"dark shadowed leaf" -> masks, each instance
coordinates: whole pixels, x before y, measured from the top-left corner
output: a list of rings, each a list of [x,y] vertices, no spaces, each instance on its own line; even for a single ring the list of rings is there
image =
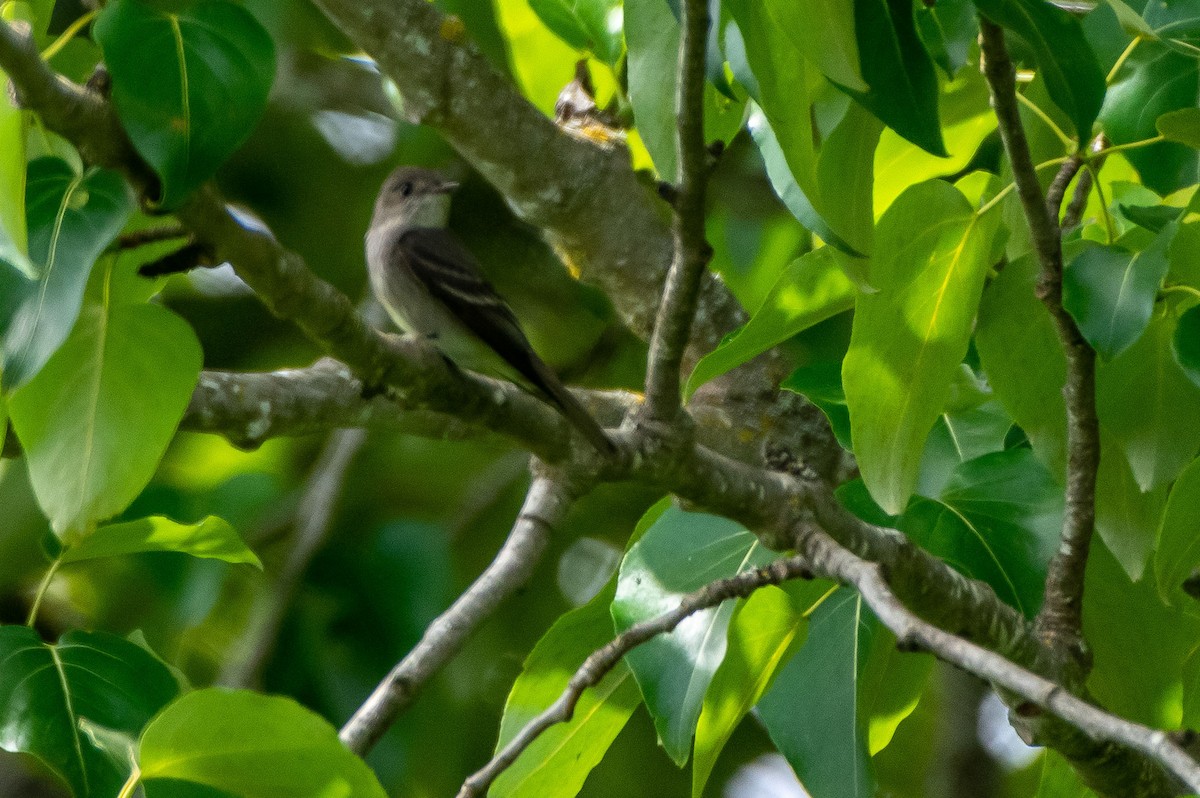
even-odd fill
[[[978,10],[995,23],[1018,34],[1034,51],[1038,69],[1055,104],[1071,119],[1080,140],[1090,139],[1093,124],[1105,99],[1105,75],[1085,37],[1078,18],[1045,0],[975,0]]]
[[[1103,359],[1111,360],[1126,350],[1142,335],[1150,319],[1159,288],[1168,270],[1167,249],[1178,226],[1172,223],[1164,227],[1143,251],[1134,252],[1115,246],[1091,245],[1070,261],[1063,275],[1063,306],[1074,317],[1083,335]]]
[[[1171,488],[1157,542],[1158,547],[1155,556],[1155,574],[1161,595],[1165,601],[1187,607],[1195,601],[1181,590],[1183,583],[1200,564],[1200,537],[1197,533],[1196,520],[1200,515],[1200,460],[1194,460],[1182,473]]]
[[[1156,545],[1156,536],[1167,498],[1167,488],[1164,484],[1144,493],[1139,486],[1119,445],[1102,432],[1102,453],[1096,488],[1096,529],[1105,544],[1125,570],[1131,580],[1136,581],[1142,577],[1147,563]]]
[[[1172,341],[1172,352],[1176,361],[1189,379],[1200,388],[1200,304],[1183,312],[1179,318]]]
[[[271,38],[247,9],[226,0],[197,0],[166,9],[138,0],[118,0],[107,5],[94,24],[94,34],[112,78],[112,95],[118,113],[137,151],[155,170],[163,182],[159,204],[172,209],[213,173],[247,138],[263,112],[275,74],[275,52]]]
[[[0,744],[5,750],[34,754],[70,786],[76,798],[105,798],[116,795],[128,775],[91,742],[79,724],[85,720],[104,728],[136,737],[148,721],[179,693],[179,684],[164,664],[138,645],[107,633],[70,631],[54,645],[45,644],[30,627],[0,627],[0,728],[5,729]]]

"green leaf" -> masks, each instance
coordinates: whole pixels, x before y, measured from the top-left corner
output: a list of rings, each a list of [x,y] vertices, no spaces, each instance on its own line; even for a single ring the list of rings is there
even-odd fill
[[[6,731],[0,738],[4,750],[32,754],[67,782],[76,798],[107,798],[116,795],[126,778],[106,754],[96,748],[80,728],[83,721],[136,737],[148,721],[179,693],[179,685],[164,664],[139,646],[109,633],[70,631],[54,645],[44,643],[35,631],[26,627],[0,626],[0,727]]]
[[[1078,138],[1086,143],[1105,98],[1106,87],[1105,75],[1084,35],[1079,19],[1068,12],[1042,0],[976,0],[975,4],[981,13],[997,24],[1018,34],[1033,50],[1039,71],[1054,102],[1072,121]]]
[[[866,55],[860,60],[864,78],[870,89],[864,92],[845,86],[841,87],[890,128],[906,139],[934,155],[946,155],[938,113],[938,83],[933,64],[917,33],[913,15],[913,0],[854,0],[855,25],[859,52]]]
[[[26,115],[16,104],[7,90],[0,98],[0,261],[18,270],[30,279],[36,279],[38,271],[29,258],[25,204],[26,160]],[[16,4],[6,4],[0,12],[0,21],[12,21]],[[7,76],[0,70],[0,82],[7,84]]]
[[[1012,426],[1012,421],[997,402],[990,401],[977,408],[951,411],[948,403],[947,411],[939,416],[929,436],[922,457],[916,492],[923,496],[938,496],[961,464],[986,454],[1003,450],[1005,438]]]
[[[1157,550],[1155,557],[1155,574],[1161,595],[1166,602],[1182,606],[1191,606],[1195,600],[1180,590],[1183,583],[1200,564],[1200,535],[1196,535],[1196,520],[1200,515],[1200,460],[1193,460],[1177,479],[1171,489],[1158,533]]]
[[[678,72],[679,22],[664,0],[628,0],[624,7],[624,21],[628,46],[628,93],[638,131],[650,154],[656,170],[664,179],[675,180],[677,175],[677,126],[675,85]],[[720,96],[710,83],[705,86],[705,140],[729,141],[742,126],[745,105]]]
[[[802,53],[831,80],[854,90],[864,91],[868,89],[860,70],[860,56],[856,37],[853,0],[762,0],[765,12]]]
[[[138,0],[117,0],[106,5],[92,29],[112,79],[112,97],[123,125],[139,154],[153,167],[163,183],[159,203],[163,208],[173,208],[210,176],[247,138],[263,112],[274,79],[275,55],[272,39],[248,10],[227,0],[194,0],[169,11]]]
[[[813,119],[810,81],[814,78],[802,54],[771,13],[771,7],[748,0],[726,0],[741,37],[727,35],[726,51],[733,73],[761,109],[761,113],[751,112],[749,130],[763,157],[773,189],[802,224],[825,241],[854,256],[871,251],[870,205],[873,161],[867,154],[875,148],[880,127],[848,109],[828,136],[818,159]]]
[[[1062,390],[1065,381],[1066,363],[1053,323],[1044,305],[1036,297],[1037,265],[1031,254],[1010,262],[988,286],[981,301],[975,340],[981,363],[996,396],[1007,412],[1025,432],[1039,458],[1061,482],[1065,477],[1066,451],[1066,413]]]
[[[1172,341],[1172,352],[1176,362],[1187,376],[1196,386],[1200,387],[1200,305],[1189,308],[1180,315]]]
[[[1159,133],[1167,140],[1183,144],[1194,149],[1200,149],[1200,108],[1192,107],[1166,113],[1156,119],[1155,125]]]
[[[1158,36],[1150,25],[1123,0],[1105,0],[1105,4],[1112,9],[1122,30],[1133,37],[1141,37],[1152,40],[1157,40]]]
[[[93,263],[122,227],[134,207],[131,194],[118,173],[99,169],[78,177],[64,161],[47,158],[30,163],[25,193],[29,232],[29,254],[41,277],[33,282],[13,270],[0,268],[0,334],[3,338],[3,387],[11,391],[35,375],[69,335],[81,308],[84,291]]]
[[[1184,208],[1162,205],[1149,206],[1121,204],[1116,205],[1121,215],[1138,225],[1154,233],[1159,233],[1169,224],[1178,220],[1185,212]]]
[[[804,642],[807,636],[806,614],[832,590],[827,582],[788,583],[786,590],[769,586],[755,592],[736,610],[728,631],[728,652],[717,671],[706,695],[696,730],[692,798],[700,798],[719,754],[739,724],[766,692],[779,668],[788,661]]]
[[[745,326],[698,362],[687,382],[685,394],[688,398],[704,383],[739,366],[815,324],[852,307],[857,291],[841,270],[831,247],[826,246],[809,252],[789,265],[760,307]]]
[[[1094,794],[1084,786],[1078,775],[1065,758],[1052,749],[1047,748],[1044,752],[1038,790],[1034,798],[1094,798]]]
[[[1158,728],[1178,728],[1182,719],[1182,697],[1186,688],[1181,682],[1184,664],[1200,636],[1200,620],[1193,615],[1194,601],[1189,599],[1190,606],[1170,607],[1163,602],[1154,579],[1145,578],[1133,583],[1101,540],[1093,540],[1086,576],[1083,611],[1085,636],[1094,654],[1094,666],[1087,685],[1095,700],[1112,712],[1135,722]]]
[[[530,7],[552,31],[573,47],[580,50],[591,50],[599,58],[610,64],[614,64],[620,56],[622,47],[620,28],[614,34],[609,27],[610,13],[621,6],[620,0],[530,0]]]
[[[750,532],[734,521],[715,516],[669,508],[628,552],[620,568],[616,596],[610,609],[618,632],[675,608],[682,596],[714,580],[729,577],[768,562],[775,557]],[[632,651],[625,659],[635,676],[666,752],[680,767],[687,761],[706,690],[726,651],[726,631],[736,602],[730,601],[692,615],[668,635],[658,637]]]
[[[139,763],[144,781],[167,778],[189,781],[237,794],[243,798],[330,798],[335,795],[358,798],[385,798],[386,793],[364,761],[349,751],[338,738],[336,730],[325,719],[288,698],[214,688],[191,692],[168,706],[146,727],[140,742]]]
[[[1116,145],[1149,139],[1158,134],[1156,121],[1165,114],[1181,109],[1195,108],[1200,97],[1200,62],[1190,53],[1177,52],[1168,41],[1143,40],[1127,59],[1109,88],[1101,116],[1105,133]],[[1150,146],[1136,148],[1122,153],[1137,170],[1146,186],[1162,194],[1166,194],[1195,180],[1196,152],[1177,142],[1164,142]],[[1172,15],[1194,13],[1189,4],[1147,3],[1145,15],[1148,23],[1164,38],[1194,35],[1200,26],[1195,20],[1169,21]]]
[[[216,559],[231,563],[251,564],[261,569],[261,563],[255,554],[247,547],[233,527],[221,518],[210,516],[195,524],[183,524],[162,516],[153,516],[132,521],[102,526],[76,544],[65,547],[60,560],[64,564],[94,559],[146,552],[179,552],[202,558]]]
[[[12,423],[26,451],[34,493],[58,534],[78,533],[124,510],[151,478],[187,406],[201,366],[201,352],[194,333],[183,320],[158,305],[87,306],[70,337],[36,377],[10,397]]]
[[[968,0],[940,0],[935,5],[929,6],[923,3],[915,8],[914,17],[917,31],[923,44],[933,60],[951,80],[967,62],[971,47],[978,35],[973,6]]]
[[[877,255],[871,263],[870,281],[879,292],[858,297],[850,346],[843,365],[843,381],[849,409],[854,449],[863,477],[876,501],[891,514],[902,511],[916,483],[924,441],[950,395],[950,385],[966,352],[976,309],[988,266],[989,252],[1000,214],[977,216],[959,190],[941,181],[928,181],[906,191],[881,218],[877,232]]]
[[[1069,262],[1063,277],[1063,305],[1076,321],[1082,334],[1103,359],[1111,360],[1129,348],[1144,332],[1152,314],[1157,293],[1168,270],[1167,249],[1178,226],[1169,223],[1144,250],[1135,253],[1116,246],[1090,245]]]
[[[1174,333],[1173,320],[1166,314],[1157,314],[1151,321],[1142,337],[1121,355],[1108,363],[1099,362],[1096,376],[1098,413],[1101,424],[1121,446],[1139,486],[1145,492],[1172,481],[1200,450],[1200,388],[1189,380],[1176,363],[1171,353],[1171,340]]]
[[[1132,581],[1140,580],[1155,546],[1155,538],[1167,499],[1166,485],[1160,485],[1145,493],[1137,483],[1128,462],[1118,444],[1102,431],[1102,451],[1096,489],[1096,530],[1109,550],[1122,566]]]
[[[789,763],[810,794],[852,797],[874,795],[874,775],[858,710],[857,695],[859,672],[876,623],[865,619],[860,596],[843,588],[824,602],[811,616],[807,642],[785,666],[758,705],[758,713],[773,742]]]
[[[842,362],[819,362],[798,368],[781,384],[781,388],[802,394],[823,412],[828,420],[839,444],[848,451],[852,451],[850,432],[850,422],[845,395],[841,381]]]
[[[547,729],[497,780],[489,794],[495,798],[570,798],[578,793],[591,770],[598,764],[640,702],[640,694],[628,666],[622,661],[596,686],[585,691],[580,698],[571,721]],[[615,580],[585,605],[562,615],[536,644],[508,695],[496,750],[500,750],[533,718],[558,699],[574,672],[591,653],[608,643],[613,635],[609,607],[615,594]]]

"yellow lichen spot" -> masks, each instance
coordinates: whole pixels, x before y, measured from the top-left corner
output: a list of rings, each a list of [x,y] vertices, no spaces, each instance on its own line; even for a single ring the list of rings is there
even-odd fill
[[[462,43],[465,38],[466,32],[466,27],[462,20],[456,15],[450,14],[445,17],[442,22],[440,28],[440,34],[443,39],[449,42],[456,44]]]

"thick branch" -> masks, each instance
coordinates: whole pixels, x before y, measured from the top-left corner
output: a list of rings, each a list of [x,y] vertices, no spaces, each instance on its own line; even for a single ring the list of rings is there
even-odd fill
[[[1049,565],[1043,606],[1037,620],[1037,629],[1065,670],[1078,669],[1080,679],[1088,670],[1082,627],[1082,607],[1086,565],[1095,523],[1095,492],[1100,453],[1099,426],[1095,406],[1095,354],[1062,304],[1063,264],[1058,212],[1072,169],[1077,170],[1082,160],[1079,155],[1069,160],[1052,187],[1050,202],[1043,196],[1018,112],[1014,68],[1006,48],[1002,29],[981,16],[980,25],[984,69],[1001,135],[1041,269],[1038,293],[1053,319],[1068,364],[1064,389],[1068,426],[1068,460],[1064,524],[1059,548]]]
[[[674,255],[660,303],[650,344],[646,383],[646,410],[650,419],[661,422],[672,422],[680,409],[680,386],[683,355],[689,340],[701,282],[712,253],[705,236],[705,199],[708,168],[704,132],[704,101],[706,45],[710,23],[707,0],[687,0],[681,5],[682,19],[678,63],[679,76],[676,96],[678,168],[676,190],[674,194],[675,221],[673,227]]]
[[[410,705],[426,682],[452,658],[476,629],[493,614],[500,604],[529,580],[548,542],[551,532],[563,519],[571,504],[575,488],[553,476],[539,475],[534,480],[510,534],[491,564],[453,604],[427,627],[420,641],[395,667],[342,728],[339,736],[349,749],[363,757],[403,711]]]
[[[546,730],[557,724],[569,721],[585,689],[596,686],[632,649],[660,635],[669,633],[690,615],[732,598],[745,597],[764,586],[777,584],[807,575],[809,570],[803,557],[793,557],[776,561],[765,567],[713,582],[685,596],[675,609],[651,619],[636,624],[590,655],[572,676],[563,692],[550,707],[528,722],[492,760],[465,781],[458,794],[458,798],[473,798],[484,795],[493,782]]]
[[[337,430],[331,434],[309,477],[295,515],[295,534],[289,542],[287,556],[280,572],[255,603],[248,626],[237,644],[218,681],[222,684],[233,687],[252,687],[258,685],[262,672],[274,650],[286,614],[298,590],[310,562],[327,538],[332,525],[336,504],[341,494],[348,468],[365,441],[365,433],[362,429]]]

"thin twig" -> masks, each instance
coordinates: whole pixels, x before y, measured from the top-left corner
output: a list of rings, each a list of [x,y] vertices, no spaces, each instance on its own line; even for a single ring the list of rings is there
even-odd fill
[[[674,199],[675,218],[673,226],[674,254],[657,314],[649,351],[646,384],[646,411],[649,418],[661,422],[673,422],[680,408],[681,364],[689,339],[700,290],[700,283],[713,251],[705,239],[705,199],[708,168],[704,134],[704,92],[707,31],[710,23],[707,0],[686,0],[682,5],[682,14],[676,106],[678,122],[676,139],[678,152],[677,183]]]
[[[132,231],[121,235],[110,245],[110,250],[122,250],[138,248],[149,244],[178,239],[191,237],[191,232],[178,223]]]
[[[1001,135],[1041,267],[1038,294],[1052,316],[1068,364],[1064,392],[1068,423],[1068,459],[1064,522],[1059,549],[1049,564],[1043,605],[1035,626],[1062,669],[1078,668],[1077,678],[1085,677],[1088,667],[1082,628],[1082,606],[1086,565],[1095,523],[1095,492],[1100,450],[1098,421],[1095,406],[1095,354],[1062,304],[1063,266],[1060,229],[1056,215],[1067,183],[1060,185],[1052,210],[1041,191],[1017,108],[1014,68],[1006,48],[1002,28],[980,16],[980,37],[984,69]],[[1063,170],[1078,169],[1075,158],[1063,166]]]
[[[569,721],[583,692],[599,683],[626,655],[638,646],[660,635],[669,633],[688,617],[701,610],[715,606],[731,598],[745,597],[762,587],[810,576],[807,560],[800,555],[778,560],[764,567],[712,582],[682,598],[677,607],[654,618],[635,624],[589,656],[570,679],[565,689],[550,707],[528,722],[494,758],[466,780],[459,791],[458,798],[473,798],[484,795],[493,782],[545,731],[556,724]]]
[[[573,500],[574,491],[556,477],[541,475],[535,477],[511,532],[491,564],[453,604],[427,627],[420,641],[393,669],[341,729],[339,736],[350,750],[364,757],[401,713],[410,705],[426,682],[450,660],[480,625],[514,592],[528,581],[546,547],[552,529],[561,522]]]
[[[233,687],[253,687],[258,685],[262,671],[274,650],[284,618],[297,592],[310,562],[329,535],[337,502],[342,492],[348,467],[366,439],[365,431],[360,429],[337,430],[330,435],[310,475],[295,514],[295,534],[290,544],[286,561],[270,588],[261,595],[252,612],[250,622],[242,637],[233,647],[234,654],[218,680],[220,684]]]
[[[1200,764],[1171,740],[1167,733],[1134,723],[1104,711],[1073,695],[1063,686],[1032,672],[973,642],[953,635],[927,622],[907,608],[892,591],[880,565],[857,557],[823,533],[816,533],[805,548],[815,572],[853,586],[884,625],[896,635],[897,645],[907,650],[926,650],[1024,699],[1029,705],[1018,709],[1028,714],[1035,706],[1044,709],[1087,733],[1093,739],[1131,748],[1160,764],[1192,792],[1200,792]]]

